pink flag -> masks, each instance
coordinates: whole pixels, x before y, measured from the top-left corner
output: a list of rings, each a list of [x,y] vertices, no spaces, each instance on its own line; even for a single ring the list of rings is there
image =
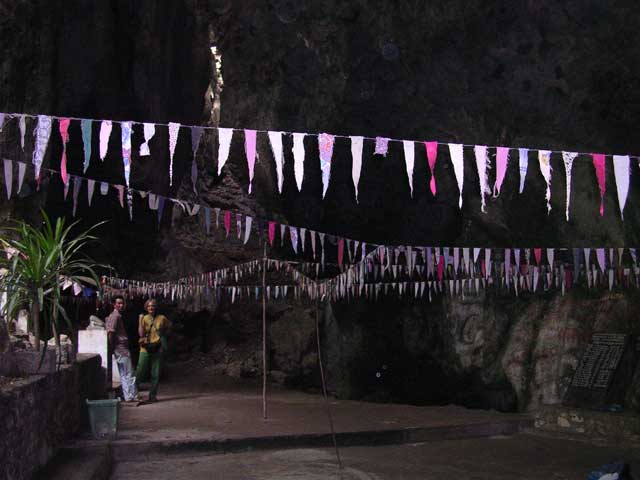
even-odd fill
[[[597,179],[599,187],[601,200],[600,211],[600,215],[603,216],[604,214],[604,197],[606,189],[606,185],[605,178],[606,180],[605,163],[605,154],[597,154],[593,153],[592,155],[594,168],[595,168]]]
[[[276,228],[275,222],[269,220],[268,225],[268,234],[270,246],[273,246],[273,242],[275,238],[275,234]]]
[[[338,264],[340,269],[342,269],[343,265],[344,251],[344,240],[345,239],[341,238],[338,241]]]
[[[540,266],[541,262],[542,249],[540,248],[534,248],[534,254],[537,265]]]
[[[431,191],[434,196],[436,195],[435,167],[437,154],[438,141],[431,141],[429,142],[424,142],[425,144],[429,167],[431,172],[431,176],[430,187]]]
[[[252,190],[252,183],[254,175],[254,170],[256,155],[256,130],[250,130],[244,129],[245,137],[245,150],[249,173],[249,186],[248,193],[251,194]]]
[[[439,259],[437,267],[437,274],[438,282],[441,282],[443,278],[444,270],[444,257],[443,255],[439,257]]]
[[[226,233],[226,237],[230,236],[229,235],[231,222],[231,212],[229,211],[225,211],[224,214],[224,225]]]
[[[497,197],[500,193],[502,184],[504,180],[508,163],[509,147],[497,147],[496,152],[496,180],[494,186],[494,197]]]
[[[67,143],[69,139],[68,130],[70,122],[70,118],[60,118],[59,121],[59,129],[62,140],[62,152],[60,168],[60,173],[64,184],[68,186],[67,160],[66,149]]]

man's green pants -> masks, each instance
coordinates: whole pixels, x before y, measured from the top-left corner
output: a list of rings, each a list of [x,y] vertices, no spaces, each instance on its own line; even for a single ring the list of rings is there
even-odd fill
[[[149,372],[149,367],[151,370],[151,388],[149,394],[149,399],[156,399],[162,363],[162,352],[157,352],[152,354],[147,352],[141,351],[139,357],[136,373],[136,383],[138,387],[141,381],[146,379]]]

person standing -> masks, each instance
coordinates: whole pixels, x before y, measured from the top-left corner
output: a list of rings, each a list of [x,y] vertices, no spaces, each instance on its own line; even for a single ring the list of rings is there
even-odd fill
[[[116,361],[121,380],[122,392],[125,402],[135,402],[139,401],[137,387],[132,364],[131,357],[128,345],[128,338],[121,313],[125,307],[125,301],[123,295],[117,295],[113,297],[113,308],[112,312],[105,320],[106,328],[108,336],[108,343]]]
[[[156,402],[162,364],[163,355],[167,348],[167,334],[170,327],[170,321],[163,315],[157,314],[157,305],[156,300],[151,298],[146,301],[144,306],[147,313],[139,315],[139,323],[138,332],[140,337],[139,341],[140,345],[140,354],[136,374],[138,385],[141,379],[146,378],[150,368],[151,372],[151,388],[149,393],[148,402]]]

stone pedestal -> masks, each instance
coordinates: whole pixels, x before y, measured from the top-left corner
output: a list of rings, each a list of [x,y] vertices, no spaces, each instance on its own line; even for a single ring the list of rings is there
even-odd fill
[[[82,330],[78,332],[78,353],[89,353],[101,355],[102,363],[102,367],[107,370],[107,378],[111,378],[112,387],[120,384],[119,372],[116,363],[114,359],[108,359],[108,338],[106,330]]]
[[[19,310],[18,317],[16,323],[16,334],[21,335],[26,335],[28,332],[28,327],[29,313],[26,309]]]

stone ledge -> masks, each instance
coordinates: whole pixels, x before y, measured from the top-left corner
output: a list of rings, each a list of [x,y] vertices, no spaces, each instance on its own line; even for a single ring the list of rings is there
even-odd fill
[[[582,437],[588,440],[609,443],[616,443],[623,442],[627,443],[640,444],[640,415],[626,412],[618,413],[581,409],[559,405],[543,406],[533,413],[535,429],[545,432],[549,432],[576,437]]]
[[[53,374],[31,376],[17,382],[11,387],[0,393],[0,463],[7,477],[17,480],[32,478],[34,471],[45,465],[53,456],[57,450],[88,424],[85,398],[104,398],[104,378],[99,355],[83,355],[74,363],[63,367]]]

